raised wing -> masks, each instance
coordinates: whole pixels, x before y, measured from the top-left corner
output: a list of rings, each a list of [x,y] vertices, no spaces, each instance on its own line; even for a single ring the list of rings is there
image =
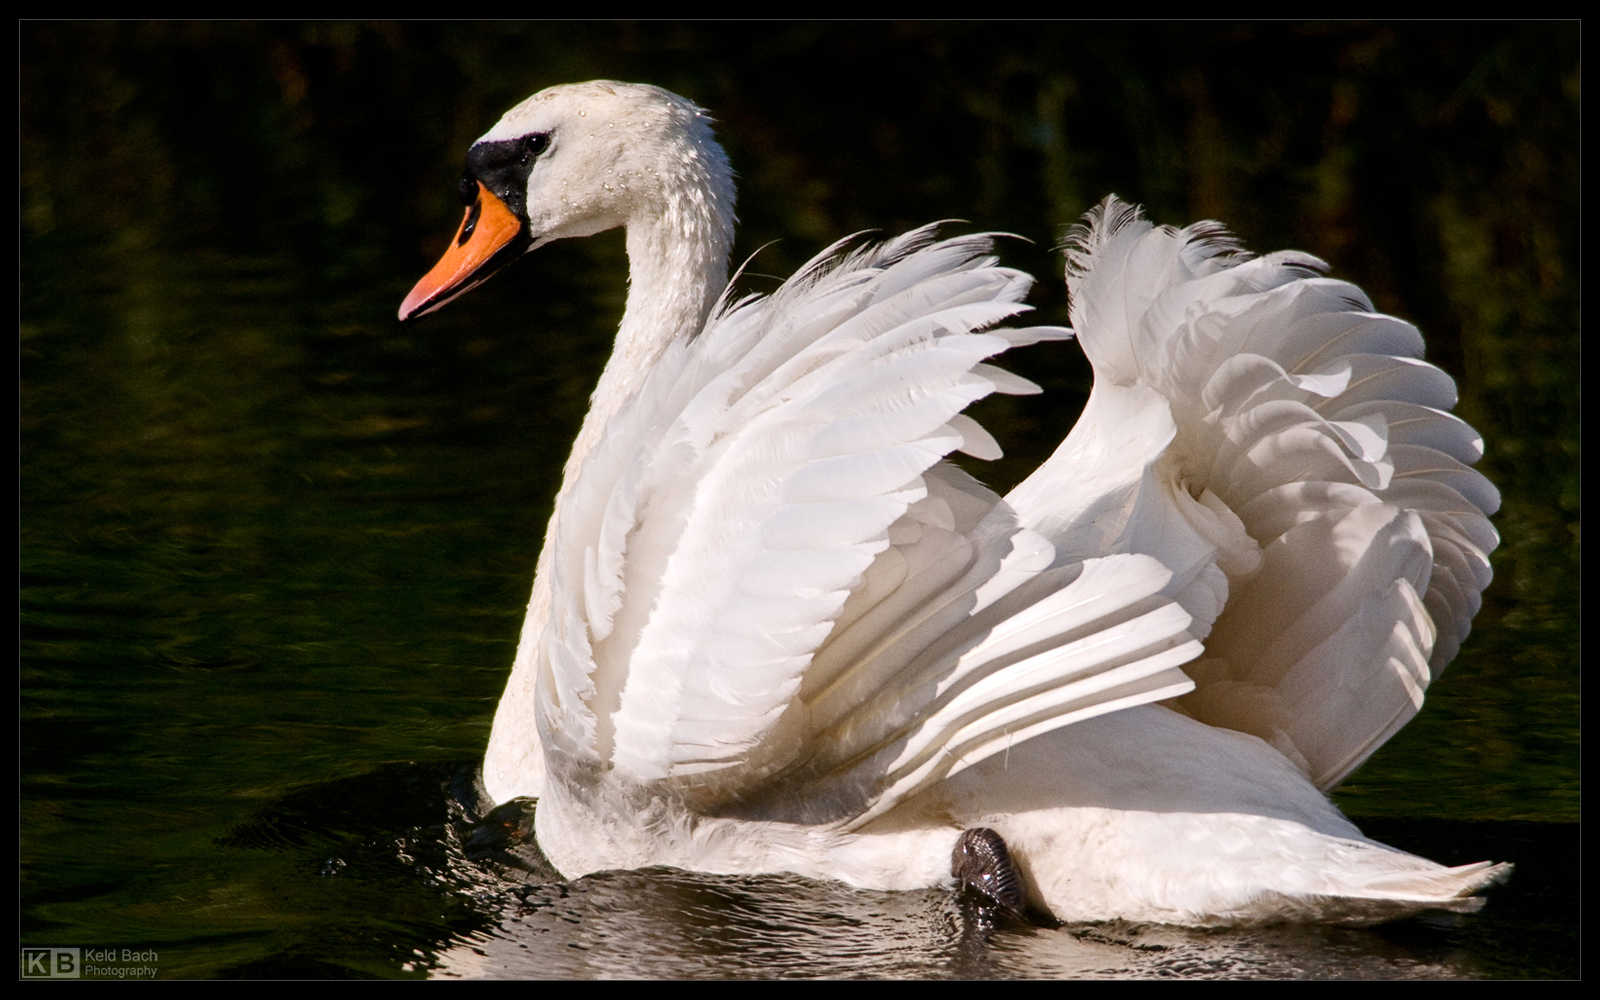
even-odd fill
[[[1083,419],[1056,455],[1008,498],[1023,520],[1063,551],[1148,552],[1175,571],[1169,591],[1196,617],[1195,634],[1207,635],[1205,657],[1187,669],[1199,686],[1178,705],[1202,721],[1259,735],[1289,756],[1323,789],[1331,789],[1416,713],[1427,687],[1457,652],[1490,578],[1488,555],[1499,539],[1486,517],[1499,507],[1498,493],[1468,465],[1482,456],[1481,438],[1448,410],[1457,400],[1452,379],[1421,359],[1423,339],[1412,325],[1376,312],[1358,287],[1320,277],[1322,261],[1291,252],[1250,259],[1213,223],[1177,230],[1152,227],[1131,207],[1108,198],[1068,254],[1074,325],[1095,368],[1096,385]],[[1167,420],[1150,410],[1155,399],[1166,405]]]
[[[957,448],[988,458],[999,448],[961,409],[990,392],[1036,392],[1032,384],[984,363],[1010,346],[1069,336],[1056,328],[992,329],[1020,312],[1031,278],[996,266],[982,237],[935,243],[924,229],[877,249],[824,255],[770,299],[748,300],[722,313],[699,339],[669,347],[637,397],[614,417],[551,526],[548,569],[554,600],[541,651],[537,702],[541,732],[554,767],[611,768],[613,777],[671,787],[702,812],[754,811],[767,819],[866,822],[922,787],[1035,733],[1125,705],[1172,696],[1191,687],[1177,665],[1199,653],[1183,610],[1158,593],[1171,575],[1157,561],[1136,555],[1064,566],[1044,537],[1022,527],[994,495],[940,460]]]

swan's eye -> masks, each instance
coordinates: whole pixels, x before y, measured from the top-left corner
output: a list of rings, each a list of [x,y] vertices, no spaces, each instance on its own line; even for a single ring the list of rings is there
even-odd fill
[[[458,197],[462,204],[470,206],[477,200],[479,189],[477,180],[468,172],[464,172],[459,182],[458,189]]]
[[[548,134],[533,134],[524,137],[522,144],[523,148],[522,162],[526,163],[531,159],[536,157],[546,150],[549,144]]]

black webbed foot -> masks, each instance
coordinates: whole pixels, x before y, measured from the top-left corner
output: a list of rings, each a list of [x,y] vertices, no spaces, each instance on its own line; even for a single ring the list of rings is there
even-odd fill
[[[952,855],[952,873],[962,887],[968,888],[1006,910],[1019,916],[1027,916],[1027,898],[1020,872],[1002,837],[992,829],[979,827],[965,830],[958,840]]]

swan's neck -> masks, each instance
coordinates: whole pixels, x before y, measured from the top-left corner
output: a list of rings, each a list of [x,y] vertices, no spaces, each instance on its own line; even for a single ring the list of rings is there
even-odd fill
[[[674,341],[699,335],[725,286],[734,227],[732,170],[705,123],[692,116],[683,144],[626,182],[635,187],[636,209],[628,218],[626,242],[630,265],[630,289],[613,351],[591,399],[591,405],[563,471],[563,480],[549,524],[552,531],[561,517],[563,501],[618,410],[639,392],[649,371]],[[536,724],[536,685],[554,683],[548,677],[539,681],[538,649],[552,606],[549,535],[539,559],[514,671],[497,711],[483,772],[487,790],[497,803],[518,795],[540,795],[545,784],[545,758]]]
[[[672,342],[699,335],[726,285],[733,229],[731,182],[726,197],[708,196],[707,190],[677,191],[667,199],[666,208],[638,214],[627,223],[626,244],[630,267],[629,292],[612,353],[591,398],[591,404],[563,473],[563,493],[575,478],[589,452],[603,439],[607,425],[621,406],[638,392],[646,376]]]

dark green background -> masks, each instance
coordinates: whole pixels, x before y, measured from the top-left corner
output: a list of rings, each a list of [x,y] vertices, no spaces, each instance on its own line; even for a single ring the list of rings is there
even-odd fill
[[[1575,23],[1502,24],[50,24],[21,24],[21,879],[24,943],[164,948],[163,974],[401,974],[426,968],[451,931],[499,919],[499,904],[469,903],[458,861],[412,864],[418,838],[445,857],[438,781],[480,755],[511,658],[555,479],[620,315],[626,269],[619,234],[547,248],[421,326],[399,328],[393,313],[460,220],[453,188],[466,147],[516,101],[549,84],[606,77],[661,84],[711,109],[740,181],[738,260],[761,250],[741,283],[762,292],[834,239],[865,228],[893,233],[940,218],[1017,234],[1004,258],[1036,275],[1040,321],[1066,322],[1057,243],[1066,227],[1109,191],[1145,205],[1156,222],[1223,219],[1252,250],[1306,249],[1426,333],[1430,358],[1458,379],[1461,413],[1487,440],[1483,470],[1504,493],[1494,580],[1468,642],[1419,717],[1342,788],[1337,801],[1379,836],[1388,822],[1430,820],[1515,837],[1492,850],[1553,856],[1546,834],[1567,845],[1578,813],[1578,29]],[[1008,456],[972,471],[1003,491],[1050,451],[1077,416],[1090,376],[1075,346],[1042,345],[1006,359],[1048,390],[1043,397],[992,399],[977,410]],[[1470,974],[1564,975],[1576,970],[1575,875],[1557,903],[1539,902],[1549,954],[1483,947]],[[936,947],[923,966],[867,965],[865,974],[1015,974],[1023,965],[944,966]],[[348,873],[363,850],[376,867],[364,882]],[[725,974],[785,974],[754,960]]]

